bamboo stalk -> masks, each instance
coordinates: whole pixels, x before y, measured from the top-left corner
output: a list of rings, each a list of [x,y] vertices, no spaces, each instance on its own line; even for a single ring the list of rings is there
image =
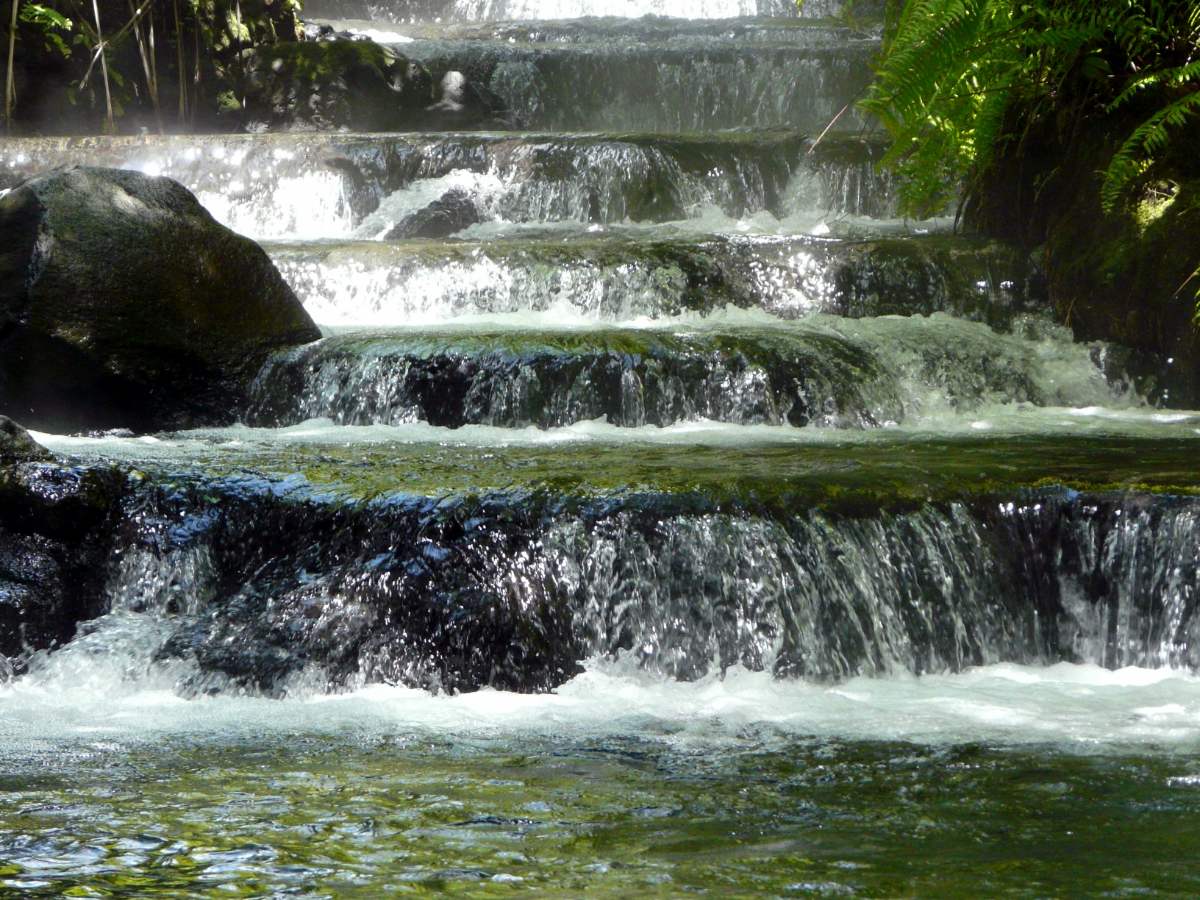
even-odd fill
[[[18,15],[19,0],[12,0],[6,79],[5,92],[5,123],[6,133],[11,132],[13,110],[15,106],[16,96],[14,74],[15,43]]]
[[[238,76],[237,83],[242,90],[243,95],[241,99],[241,104],[245,109],[245,96],[244,92],[245,74],[245,61],[243,55],[242,33],[243,25],[242,15],[240,7],[240,0],[235,0],[236,31],[237,57],[237,72]]]
[[[200,92],[200,88],[202,77],[200,47],[200,25],[199,14],[197,11],[196,18],[196,26],[193,32],[193,40],[194,60],[195,64],[193,85],[195,90],[195,102],[193,108],[199,103]]]
[[[194,73],[192,85],[191,116],[191,126],[195,127],[198,114],[202,107],[203,87],[203,73],[201,45],[202,31],[202,23],[199,10],[197,7],[194,14],[193,45]]]
[[[186,122],[188,117],[187,84],[185,73],[185,55],[183,37],[182,23],[179,11],[179,0],[173,0],[173,4],[175,19],[176,45],[177,51],[177,69],[179,98],[178,118],[181,128]]]
[[[153,8],[151,8],[148,15],[148,34],[150,69],[150,73],[152,88],[152,94],[156,119],[160,134],[164,133],[164,129],[159,100],[159,83],[157,67],[157,55],[155,38],[154,17]]]
[[[96,25],[96,32],[98,41],[97,52],[99,56],[105,93],[107,122],[109,133],[115,132],[115,123],[106,60],[104,53],[105,44],[103,37],[98,6],[98,0],[93,0],[93,7]]]
[[[88,67],[83,77],[79,83],[79,88],[83,89],[88,82],[95,65],[102,55],[102,50],[109,44],[117,44],[131,28],[138,22],[140,18],[151,5],[152,0],[146,0],[136,12],[133,18],[120,29],[115,36],[108,41],[103,41],[97,30],[97,39],[98,43]]]
[[[150,57],[140,24],[137,21],[139,13],[132,0],[127,0],[132,17],[133,31],[146,82],[147,92],[150,98],[159,133],[163,131],[158,98],[157,86],[152,75]]]

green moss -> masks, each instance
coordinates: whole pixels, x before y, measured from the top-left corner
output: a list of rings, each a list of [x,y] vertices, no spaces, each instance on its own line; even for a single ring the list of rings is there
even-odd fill
[[[1169,494],[1200,495],[1200,440],[1098,437],[941,438],[869,434],[850,439],[799,445],[762,443],[748,445],[572,442],[538,445],[482,446],[454,443],[452,438],[443,443],[259,444],[250,441],[237,448],[205,442],[187,456],[153,457],[154,447],[131,442],[116,455],[125,465],[136,465],[156,481],[184,474],[214,479],[247,478],[289,483],[301,494],[328,493],[353,502],[398,495],[438,497],[503,492],[545,492],[571,501],[636,494],[697,497],[706,508],[796,511],[815,507],[869,515],[879,510],[914,508],[927,503],[991,496],[1010,499],[1027,489],[1062,487],[1083,491],[1133,491]]]
[[[1178,196],[1179,185],[1172,182],[1163,182],[1151,186],[1138,201],[1135,208],[1135,216],[1139,229],[1144,233],[1147,228],[1163,216]]]

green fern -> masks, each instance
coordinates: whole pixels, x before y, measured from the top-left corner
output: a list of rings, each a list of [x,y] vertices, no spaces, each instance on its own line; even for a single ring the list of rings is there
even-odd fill
[[[925,216],[945,209],[961,189],[971,190],[1007,141],[1023,139],[1011,129],[1015,115],[1029,126],[1106,113],[1116,122],[1144,116],[1123,138],[1102,177],[1101,204],[1107,213],[1134,204],[1155,175],[1155,165],[1169,149],[1174,136],[1200,115],[1200,4],[1192,0],[1023,0],[907,0],[899,6],[889,3],[883,52],[876,64],[876,79],[860,107],[877,118],[893,139],[883,163],[899,173],[899,200],[904,214]],[[1186,284],[1200,281],[1200,267]]]
[[[1061,105],[1068,81],[1082,77],[1097,93],[1118,88],[1106,105],[1110,112],[1133,102],[1135,98],[1169,94],[1140,126],[1126,137],[1104,178],[1104,204],[1111,209],[1134,193],[1139,180],[1170,140],[1170,133],[1200,111],[1200,50],[1200,4],[1163,0],[1094,3],[1083,0],[1047,0],[1020,4],[999,0],[908,0],[890,25],[874,83],[861,107],[878,118],[894,140],[884,162],[902,175],[901,199],[907,213],[926,214],[945,201],[948,191],[941,177],[950,177],[953,191],[991,163],[997,146],[1015,136],[1003,132],[1008,111],[1019,106],[1028,116],[1050,115]],[[1110,48],[1125,59],[1125,71],[1113,72],[1105,55]]]
[[[1149,170],[1155,157],[1168,147],[1171,129],[1182,128],[1191,116],[1200,112],[1200,87],[1159,109],[1135,129],[1122,143],[1106,170],[1101,192],[1102,206],[1107,211],[1111,211],[1127,198],[1131,187]]]

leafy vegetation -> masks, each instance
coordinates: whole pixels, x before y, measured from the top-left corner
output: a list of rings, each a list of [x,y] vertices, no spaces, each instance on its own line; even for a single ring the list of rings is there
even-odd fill
[[[1057,152],[1059,165],[1091,164],[1097,152],[1082,147],[1100,135],[1110,147],[1097,162],[1104,171],[1098,187],[1100,212],[1137,223],[1129,232],[1136,235],[1167,208],[1179,192],[1177,159],[1198,154],[1176,146],[1190,127],[1192,148],[1200,118],[1200,4],[1187,0],[1036,0],[893,0],[889,2],[885,46],[877,67],[877,78],[861,106],[878,117],[894,140],[884,161],[901,175],[901,204],[908,214],[926,215],[946,209],[958,192],[969,202],[991,175],[999,158],[1019,161]],[[1034,161],[1034,194],[1039,197],[1060,172]],[[1174,294],[1195,292],[1200,320],[1200,265]],[[1061,177],[1058,190],[1078,190],[1079,181]]]
[[[75,122],[84,130],[116,130],[122,117],[131,117],[130,125],[159,129],[194,127],[205,112],[218,106],[215,98],[236,93],[246,48],[297,38],[298,0],[12,0],[6,47],[4,120],[8,131],[23,124],[35,129],[57,120]]]
[[[909,0],[890,4],[887,35],[875,82],[861,106],[878,117],[895,140],[887,159],[904,177],[902,199],[909,212],[927,214],[945,207],[952,193],[987,167],[1008,142],[1021,142],[1035,122],[1055,119],[1070,129],[1084,116],[1126,114],[1133,122],[1107,167],[1101,196],[1108,211],[1130,200],[1153,175],[1154,165],[1177,130],[1200,113],[1200,5],[1186,0],[1117,0],[1099,3],[1088,0]]]

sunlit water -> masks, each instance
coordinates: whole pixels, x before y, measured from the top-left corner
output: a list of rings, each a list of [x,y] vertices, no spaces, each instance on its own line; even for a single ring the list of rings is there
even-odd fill
[[[995,666],[955,676],[857,680],[834,686],[778,682],[763,674],[734,671],[693,684],[662,682],[620,666],[596,664],[552,695],[524,696],[487,691],[454,697],[380,686],[341,696],[275,701],[228,697],[183,702],[153,675],[114,671],[110,660],[73,661],[0,691],[0,790],[0,875],[6,888],[51,896],[73,887],[98,894],[276,892],[349,897],[441,888],[482,895],[530,888],[557,894],[871,895],[1088,892],[1186,894],[1197,888],[1191,822],[1200,810],[1200,682],[1179,673],[1058,666],[1049,669]]]
[[[557,19],[594,16],[634,17],[649,16],[677,17],[683,19],[721,19],[739,16],[773,16],[792,17],[802,14],[813,17],[835,15],[844,7],[840,0],[808,0],[802,6],[786,0],[700,0],[689,3],[678,0],[540,0],[402,0],[312,0],[305,10],[311,15],[331,18],[365,16],[376,21],[408,22],[415,21],[475,21],[523,19]]]
[[[282,135],[10,141],[0,148],[0,184],[45,166],[83,162],[127,167],[184,181],[220,222],[262,240],[328,338],[300,352],[279,422],[153,435],[34,435],[69,464],[127,466],[139,483],[198,488],[178,523],[215,520],[230,496],[292,503],[295,542],[324,541],[305,514],[345,508],[366,518],[398,497],[422,514],[463,498],[496,500],[498,523],[532,497],[584,498],[609,516],[595,533],[562,515],[497,578],[519,600],[543,575],[571,572],[594,620],[626,615],[646,641],[585,660],[581,672],[542,692],[422,690],[370,672],[339,681],[307,664],[262,692],[160,650],[177,625],[219,594],[219,577],[203,544],[162,549],[149,539],[175,524],[134,505],[125,528],[146,530],[113,564],[112,607],[64,647],[32,655],[18,678],[0,656],[0,892],[32,896],[385,896],[408,893],[581,896],[1192,896],[1200,892],[1200,679],[1184,665],[1197,588],[1195,531],[1200,412],[1155,409],[1107,354],[1032,316],[1022,260],[944,237],[954,221],[896,219],[892,184],[871,167],[879,145],[855,137],[805,138],[858,89],[866,43],[839,25],[803,33],[769,20],[549,22],[575,16],[794,16],[791,0],[572,0],[311,0],[309,14],[371,20],[356,29],[442,67],[480,63],[523,127],[679,131],[784,124],[790,132],[691,134]],[[1046,502],[1071,514],[1034,541],[1065,603],[1061,633],[1082,663],[969,665],[970,658],[1058,659],[997,613],[996,558],[976,550],[993,528],[1034,529]],[[836,347],[871,365],[837,372],[816,405],[854,398],[861,417],[813,416],[800,428],[763,388],[786,354],[821,340],[808,369],[820,369]],[[468,367],[519,356],[524,365],[476,382],[474,417],[448,428],[408,395],[407,373],[432,358]],[[531,361],[548,347],[563,356],[610,353],[627,368],[619,404],[599,414],[592,382],[563,380],[555,416],[511,402],[554,385]],[[692,368],[693,400],[651,420],[645,398],[658,374],[637,367],[647,346],[668,360],[717,342],[733,347]],[[388,230],[451,190],[466,195],[478,219],[445,241],[386,241]],[[949,649],[909,646],[902,626],[914,577],[950,639]],[[329,562],[316,552],[293,578],[304,589],[376,559]],[[782,631],[799,627],[785,671],[872,672],[876,677],[777,678]],[[840,654],[860,607],[878,615],[863,642],[879,659]],[[733,660],[706,655],[713,621],[738,635]],[[830,618],[816,627],[776,620],[807,603]],[[534,19],[454,35],[443,24]],[[647,526],[621,506],[639,500],[662,512]],[[850,54],[809,54],[829,41],[857,42]],[[723,370],[736,353],[766,354],[767,361]],[[835,13],[841,4],[807,0],[804,16]],[[809,506],[859,503],[841,520]],[[657,97],[634,105],[643,80]],[[631,571],[605,581],[615,559]]]
[[[1088,891],[1171,895],[1196,888],[1191,822],[1200,809],[1200,682],[1189,672],[1165,669],[990,665],[955,674],[895,675],[827,683],[785,679],[735,666],[688,682],[653,674],[631,659],[596,659],[554,692],[530,695],[491,690],[453,695],[379,683],[327,694],[320,678],[293,677],[284,700],[232,694],[185,699],[176,687],[191,675],[190,664],[153,658],[164,623],[149,612],[114,611],[65,649],[34,658],[29,675],[0,688],[0,785],[8,802],[0,817],[0,876],[7,888],[53,897],[73,887],[101,893],[297,893],[336,897],[444,889],[484,896],[524,889],[560,895],[876,895],[1001,893],[1025,896]],[[487,455],[510,448],[714,448],[745,455],[748,447],[878,446],[903,454],[927,441],[973,440],[983,430],[1008,441],[1197,439],[1200,416],[1145,408],[1025,408],[1008,405],[888,429],[831,436],[826,430],[694,422],[666,428],[624,428],[593,421],[556,429],[438,428],[424,424],[350,427],[317,420],[282,429],[233,428],[144,437],[37,436],[59,454],[168,469],[243,454],[249,465],[292,444],[305,452],[398,455],[398,447],[444,447]]]

